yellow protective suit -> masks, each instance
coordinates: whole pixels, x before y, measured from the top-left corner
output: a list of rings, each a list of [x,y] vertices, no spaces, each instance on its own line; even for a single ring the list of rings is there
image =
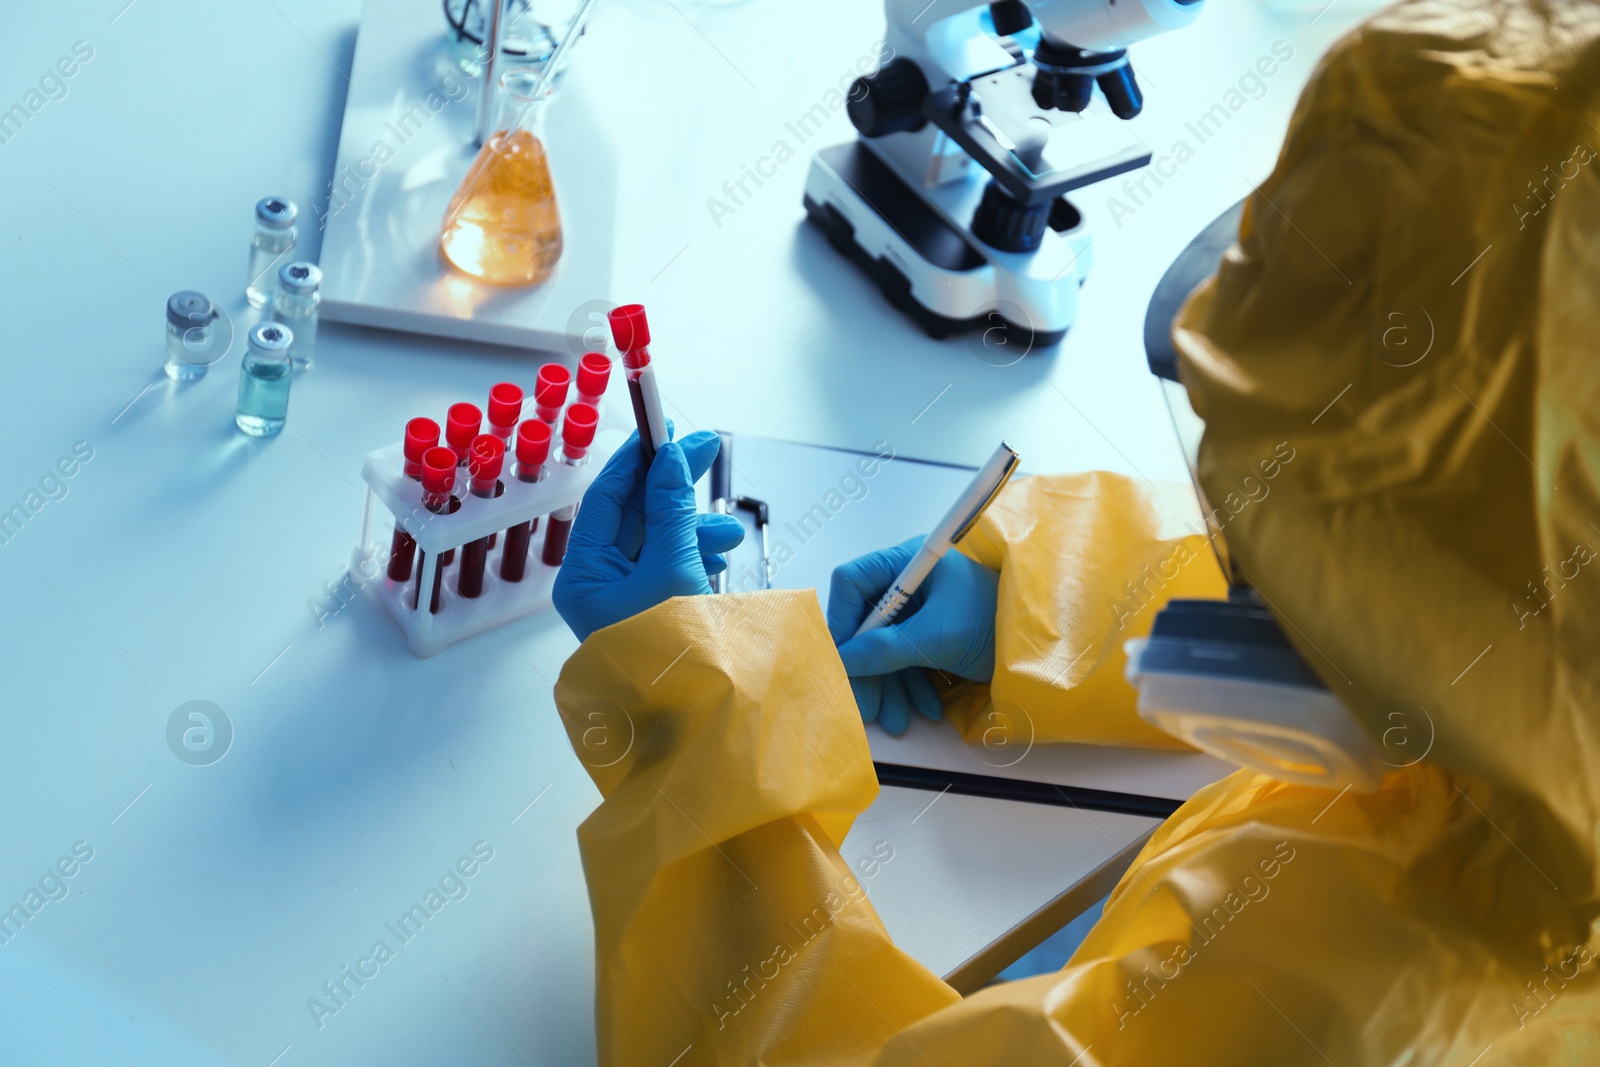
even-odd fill
[[[1596,813],[1600,797],[1600,575],[1590,573],[1600,539],[1600,371],[1589,348],[1600,324],[1600,197],[1590,145],[1600,143],[1600,78],[1593,4],[1419,0],[1392,8],[1333,49],[1301,100],[1277,168],[1248,205],[1238,246],[1181,317],[1182,374],[1208,427],[1200,473],[1211,503],[1228,508],[1232,554],[1272,604],[1307,660],[1404,766],[1367,796],[1289,786],[1241,772],[1200,792],[1156,832],[1112,895],[1103,917],[1062,972],[959,996],[893,947],[836,847],[876,789],[865,738],[814,596],[808,592],[676,599],[592,636],[564,668],[556,694],[574,744],[605,798],[579,833],[595,914],[600,1052],[604,1065],[1324,1064],[1385,1065],[1600,1064]],[[1146,628],[1156,606],[1098,602],[1189,545],[1192,557],[1151,599],[1217,588],[1211,562],[1140,486],[1107,475],[1022,481],[967,549],[1002,568],[993,712],[1017,705],[1045,737],[1151,742],[1116,678],[1121,640]],[[1269,496],[1245,505],[1239,487],[1272,455],[1283,463]],[[972,691],[953,709],[969,726],[989,710]]]

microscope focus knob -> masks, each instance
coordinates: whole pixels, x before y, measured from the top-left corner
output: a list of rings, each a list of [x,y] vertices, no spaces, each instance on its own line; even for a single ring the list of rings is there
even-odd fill
[[[991,179],[985,188],[971,223],[972,234],[991,247],[1007,252],[1032,252],[1040,247],[1052,206],[1050,201],[1029,205],[1018,200]]]
[[[893,60],[873,74],[857,79],[850,88],[846,109],[850,120],[863,137],[873,138],[896,132],[911,132],[921,129],[928,121],[921,111],[921,105],[929,90],[925,76],[914,61],[903,57]]]

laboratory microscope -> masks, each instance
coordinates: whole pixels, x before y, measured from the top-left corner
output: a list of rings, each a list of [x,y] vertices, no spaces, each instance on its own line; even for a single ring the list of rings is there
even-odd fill
[[[1082,216],[1064,195],[1068,191],[1148,164],[1152,152],[1118,121],[1136,117],[1144,102],[1127,54],[1129,44],[1188,25],[1199,15],[1205,0],[886,0],[885,65],[852,85],[846,110],[862,139],[822,150],[812,159],[803,200],[809,217],[839,251],[860,264],[890,299],[935,338],[987,326],[986,343],[1018,344],[1018,351],[1056,344],[1071,326],[1091,257],[1091,236]]]

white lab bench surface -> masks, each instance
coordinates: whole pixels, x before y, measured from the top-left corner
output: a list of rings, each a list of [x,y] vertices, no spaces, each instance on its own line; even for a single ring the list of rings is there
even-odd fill
[[[238,351],[190,386],[161,379],[163,302],[175,289],[202,289],[243,329],[255,320],[241,295],[254,200],[277,193],[302,204],[300,255],[315,259],[358,23],[357,0],[203,4],[193,0],[97,0],[75,5],[13,5],[0,51],[0,240],[7,382],[0,394],[0,510],[25,509],[0,546],[0,674],[2,679],[0,907],[24,906],[0,952],[0,1062],[8,1064],[580,1064],[594,1061],[592,929],[573,830],[598,800],[555,717],[549,689],[576,642],[554,614],[522,620],[428,660],[415,660],[377,604],[331,601],[360,528],[362,455],[398,438],[404,419],[533,375],[528,353],[325,323],[315,369],[294,381],[289,428],[272,441],[247,440],[232,427]],[[1193,29],[1134,49],[1147,99],[1141,134],[1161,158],[1182,138],[1193,153],[1135,202],[1119,180],[1075,194],[1097,237],[1080,321],[1059,350],[1015,359],[964,339],[930,342],[801,220],[800,190],[810,152],[854,135],[834,94],[882,34],[881,10],[862,2],[691,4],[682,0],[605,0],[573,62],[607,68],[597,103],[619,158],[614,282],[595,302],[639,300],[649,307],[664,398],[680,429],[708,427],[856,449],[887,439],[902,456],[974,464],[1005,434],[1038,470],[1108,468],[1158,480],[1184,472],[1139,340],[1146,299],[1165,266],[1197,230],[1267,173],[1298,89],[1352,14],[1344,6],[1283,12],[1243,0],[1213,4]],[[850,840],[905,842],[870,893],[897,938],[929,965],[951,974],[993,944],[1081,906],[1151,822],[945,796],[911,822],[934,794],[887,789]],[[168,742],[173,712],[198,699],[223,709],[230,737],[222,760],[197,767]],[[1185,126],[1224,97],[1281,40],[1294,51],[1202,144]],[[584,181],[585,157],[555,159],[556,184]],[[802,142],[789,124],[821,106],[827,122]]]
[[[975,991],[1033,946],[1106,895],[1160,820],[1149,817],[884,785],[876,802],[858,820],[841,851],[894,939],[965,994]]]

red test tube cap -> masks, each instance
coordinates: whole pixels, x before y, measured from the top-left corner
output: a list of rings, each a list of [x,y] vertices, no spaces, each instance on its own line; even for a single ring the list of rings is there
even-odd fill
[[[487,413],[490,424],[498,428],[507,428],[515,426],[520,417],[524,395],[520,386],[509,382],[502,382],[493,386],[490,391]]]
[[[603,395],[607,386],[611,369],[611,359],[602,353],[592,352],[582,355],[576,377],[577,390],[579,397],[592,397],[597,398]]]
[[[499,437],[491,434],[481,434],[474,439],[470,447],[468,462],[469,473],[475,482],[492,482],[498,478],[502,472],[505,452],[505,444]]]
[[[516,458],[520,467],[534,469],[545,463],[549,455],[551,439],[550,427],[543,422],[533,418],[522,423],[518,432],[516,446]]]
[[[446,447],[431,447],[424,453],[422,479],[424,494],[439,496],[448,495],[454,487],[457,459],[454,451]]]
[[[562,364],[546,363],[539,368],[535,388],[535,397],[537,405],[544,408],[560,408],[565,402],[572,375]]]
[[[418,417],[408,421],[405,428],[404,445],[404,459],[410,464],[421,464],[425,451],[438,445],[441,431],[439,425],[432,418]]]
[[[620,350],[625,352],[648,346],[650,342],[650,333],[643,304],[629,304],[617,307],[607,314],[614,342]]]
[[[482,413],[476,405],[465,402],[454,404],[448,409],[446,435],[446,439],[451,448],[464,451],[479,433],[482,425]]]
[[[594,406],[579,402],[572,405],[567,409],[562,431],[563,444],[570,451],[586,451],[595,438],[598,421],[598,412]]]

